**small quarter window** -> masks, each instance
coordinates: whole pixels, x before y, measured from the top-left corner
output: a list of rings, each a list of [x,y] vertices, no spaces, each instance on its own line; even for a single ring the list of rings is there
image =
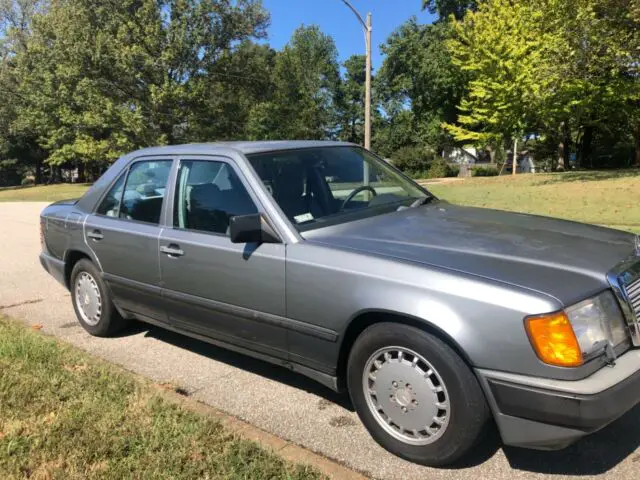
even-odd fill
[[[159,223],[162,206],[172,162],[171,160],[136,161],[130,168],[123,194],[119,212],[119,218],[155,224]]]
[[[112,217],[117,217],[119,213],[122,194],[126,174],[122,174],[116,182],[111,188],[100,204],[100,205],[95,213]]]
[[[180,228],[228,235],[229,219],[234,216],[258,213],[257,209],[241,181],[229,164],[213,161],[188,161],[181,161],[176,190],[174,214],[174,226]]]

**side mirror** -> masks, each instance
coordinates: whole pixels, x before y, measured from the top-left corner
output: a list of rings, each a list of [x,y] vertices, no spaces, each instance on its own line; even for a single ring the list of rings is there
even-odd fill
[[[236,216],[231,217],[229,223],[230,238],[232,243],[279,243],[280,240],[275,232],[267,222],[263,218],[260,213]]]

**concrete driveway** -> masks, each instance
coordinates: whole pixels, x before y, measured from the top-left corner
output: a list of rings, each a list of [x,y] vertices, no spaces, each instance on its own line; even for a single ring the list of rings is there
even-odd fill
[[[90,337],[77,323],[68,292],[45,273],[38,261],[39,246],[38,215],[45,203],[0,203],[0,312],[43,326],[43,330],[92,353],[159,382],[170,382],[184,389],[193,398],[241,418],[267,431],[336,460],[371,477],[389,479],[539,479],[580,477],[589,478],[597,477],[636,480],[640,477],[640,407],[634,410],[604,430],[561,452],[538,452],[501,447],[496,437],[488,439],[467,466],[451,469],[431,469],[406,462],[386,452],[371,439],[350,407],[348,399],[289,371],[153,327],[136,324],[117,338],[103,339]]]

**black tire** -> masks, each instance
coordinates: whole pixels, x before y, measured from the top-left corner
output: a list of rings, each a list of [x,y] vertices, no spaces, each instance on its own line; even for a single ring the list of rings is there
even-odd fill
[[[417,328],[395,323],[379,323],[369,327],[358,337],[349,355],[347,371],[347,383],[352,402],[362,422],[376,441],[384,448],[400,457],[413,462],[429,466],[445,466],[459,461],[472,450],[485,433],[490,414],[484,395],[476,378],[469,367],[455,351],[440,339]],[[363,384],[363,374],[369,358],[376,352],[387,347],[399,347],[413,351],[429,362],[438,373],[446,387],[450,408],[448,423],[441,436],[431,443],[424,445],[412,445],[394,437],[381,426],[369,407]]]
[[[127,322],[118,312],[114,305],[109,291],[101,277],[100,272],[94,264],[88,259],[81,259],[75,264],[70,277],[70,288],[73,306],[79,322],[85,330],[93,336],[104,337],[111,336],[125,327]],[[77,279],[85,271],[95,282],[100,293],[101,305],[101,312],[100,317],[95,325],[88,323],[84,320],[77,302],[76,287]]]

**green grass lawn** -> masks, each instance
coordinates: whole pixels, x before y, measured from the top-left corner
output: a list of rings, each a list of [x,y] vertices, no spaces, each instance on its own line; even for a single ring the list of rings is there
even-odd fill
[[[430,184],[426,187],[439,197],[452,203],[537,214],[608,226],[612,228],[640,232],[640,170],[627,170],[625,171],[598,171],[527,175],[475,178]]]
[[[77,198],[83,195],[90,185],[86,184],[57,184],[48,186],[36,186],[14,187],[0,188],[0,202],[17,201],[36,201],[51,202],[73,198]]]
[[[315,479],[322,476],[310,468],[292,464],[261,448],[255,443],[237,437],[211,418],[196,413],[168,398],[151,385],[123,370],[98,360],[79,350],[38,333],[16,321],[0,316],[0,478],[93,479],[157,478],[186,479],[203,478],[218,479]]]

